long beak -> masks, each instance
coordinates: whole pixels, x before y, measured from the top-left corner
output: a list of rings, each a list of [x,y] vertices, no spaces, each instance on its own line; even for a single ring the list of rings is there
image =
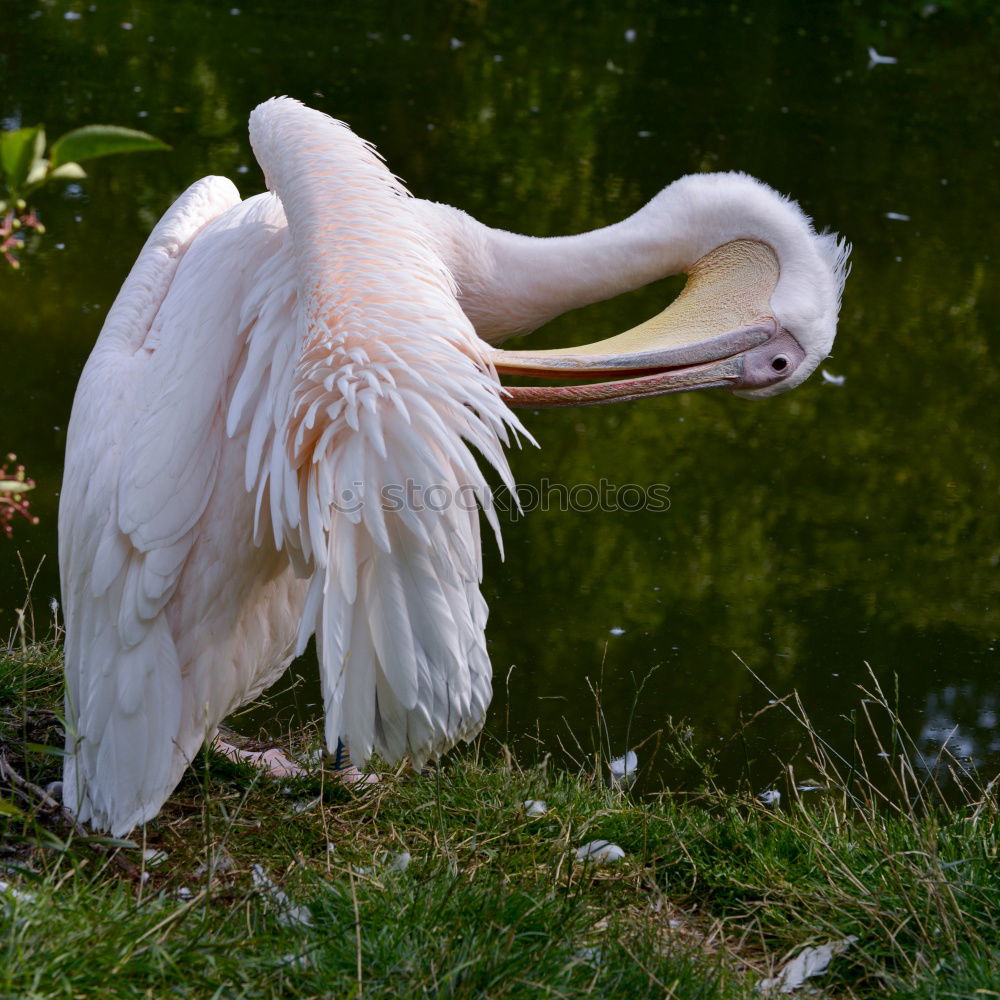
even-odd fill
[[[805,357],[800,345],[770,315],[769,299],[778,279],[777,259],[769,246],[758,241],[742,240],[720,246],[691,266],[685,288],[673,303],[651,320],[614,337],[588,345],[563,350],[525,351],[492,350],[488,353],[498,373],[548,379],[559,378],[600,380],[581,385],[505,386],[510,405],[538,407],[599,404],[709,388],[746,389],[772,385],[787,378]]]

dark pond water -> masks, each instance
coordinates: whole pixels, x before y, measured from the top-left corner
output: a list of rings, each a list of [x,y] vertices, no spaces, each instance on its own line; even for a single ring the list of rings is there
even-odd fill
[[[506,526],[507,561],[488,548],[486,583],[497,693],[489,727],[492,734],[560,753],[560,745],[593,747],[595,711],[587,680],[600,684],[610,742],[617,751],[684,717],[700,750],[721,746],[769,697],[744,664],[781,695],[797,687],[818,726],[843,750],[868,664],[890,689],[897,674],[901,715],[925,754],[949,745],[992,775],[1000,758],[1000,546],[998,480],[998,233],[1000,126],[999,34],[993,3],[760,4],[547,3],[406,4],[228,3],[5,0],[0,8],[0,118],[5,129],[44,121],[52,135],[93,120],[142,127],[170,142],[173,152],[98,162],[85,182],[49,189],[33,199],[49,231],[25,252],[19,273],[0,267],[0,451],[15,450],[37,480],[38,527],[17,523],[14,544],[0,539],[0,622],[5,636],[26,593],[17,553],[32,576],[35,613],[43,632],[57,587],[55,524],[65,430],[75,382],[117,289],[156,218],[189,182],[208,173],[228,174],[248,196],[263,188],[244,130],[249,109],[271,94],[290,94],[345,120],[376,144],[415,193],[462,207],[491,225],[543,236],[589,229],[628,215],[673,178],[694,171],[741,168],[796,196],[817,221],[849,236],[855,249],[835,355],[826,366],[841,386],[814,379],[780,399],[753,403],[712,395],[666,398],[620,408],[525,415],[542,447],[511,456],[517,480],[531,486],[669,486],[668,511],[561,510],[558,500]],[[658,311],[676,286],[666,283],[565,318],[534,337],[541,346],[596,339]],[[772,711],[721,762],[729,781],[751,766],[751,783],[766,785],[801,743],[801,732]],[[317,689],[304,662],[305,683],[240,725],[314,715]],[[687,780],[663,760],[653,783]],[[899,61],[869,66],[868,46]]]

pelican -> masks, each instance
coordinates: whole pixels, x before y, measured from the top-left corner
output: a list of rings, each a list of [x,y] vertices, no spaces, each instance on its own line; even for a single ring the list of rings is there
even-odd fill
[[[754,178],[735,173],[684,176],[625,221],[586,234],[542,239],[490,229],[458,209],[413,198],[368,145],[343,124],[288,98],[275,98],[252,111],[249,136],[269,190],[244,201],[227,178],[205,177],[186,190],[156,225],[116,299],[81,376],[72,409],[59,514],[59,554],[66,622],[66,805],[85,823],[119,836],[156,816],[194,756],[226,716],[274,683],[315,634],[321,675],[327,747],[346,743],[355,762],[408,757],[416,766],[479,732],[491,697],[491,669],[485,647],[479,504],[499,543],[499,530],[477,455],[514,491],[504,447],[527,434],[510,407],[597,404],[714,387],[756,399],[799,385],[827,355],[833,342],[849,248],[833,234],[818,235],[799,207]],[[687,287],[660,315],[623,334],[570,350],[508,351],[493,346],[565,312],[683,271]],[[447,503],[409,503],[408,484],[452,499]],[[504,388],[499,374],[535,375],[541,384]]]

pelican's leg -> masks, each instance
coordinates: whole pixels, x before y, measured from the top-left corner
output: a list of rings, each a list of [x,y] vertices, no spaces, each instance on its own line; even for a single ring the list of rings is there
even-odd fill
[[[337,747],[333,762],[333,768],[337,778],[344,784],[360,783],[366,785],[376,784],[381,779],[375,774],[370,773],[366,774],[361,772],[351,763],[347,747],[342,740],[338,739]]]
[[[261,751],[250,751],[244,750],[224,741],[218,734],[213,741],[214,748],[231,760],[249,764],[263,768],[268,775],[277,778],[303,775],[307,772],[295,763],[279,748],[272,748]]]
[[[284,751],[277,747],[259,751],[250,751],[241,749],[224,740],[217,734],[213,741],[214,748],[231,760],[263,768],[267,775],[277,778],[306,775],[306,770],[292,761]],[[379,783],[378,775],[361,773],[351,762],[346,744],[338,739],[337,749],[333,761],[333,770],[338,780],[345,784],[358,784],[369,785]]]

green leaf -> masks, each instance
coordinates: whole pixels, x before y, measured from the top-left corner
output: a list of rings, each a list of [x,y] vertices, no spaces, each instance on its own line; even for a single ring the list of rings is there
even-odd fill
[[[60,757],[68,756],[67,751],[62,747],[43,744],[25,743],[24,748],[30,752]]]
[[[31,483],[18,480],[10,480],[0,479],[0,493],[15,494],[21,494],[35,488]]]
[[[44,182],[48,174],[49,164],[47,160],[43,158],[39,158],[34,160],[24,186],[24,192],[39,185]]]
[[[16,198],[27,183],[36,161],[40,160],[44,151],[45,141],[44,127],[38,126],[0,133],[0,161],[6,185],[12,197]]]
[[[72,180],[85,178],[86,174],[82,167],[76,162],[69,162],[50,170],[48,174],[48,179],[57,179]]]
[[[24,817],[25,815],[19,808],[12,803],[4,799],[0,799],[0,816]]]
[[[102,846],[110,848],[125,849],[138,849],[140,845],[133,841],[120,838],[114,838],[107,836],[94,835],[78,838],[78,842]]]
[[[89,125],[70,131],[54,142],[50,151],[51,164],[54,169],[73,162],[121,153],[165,150],[171,148],[155,137],[143,132],[118,126],[104,125]]]

